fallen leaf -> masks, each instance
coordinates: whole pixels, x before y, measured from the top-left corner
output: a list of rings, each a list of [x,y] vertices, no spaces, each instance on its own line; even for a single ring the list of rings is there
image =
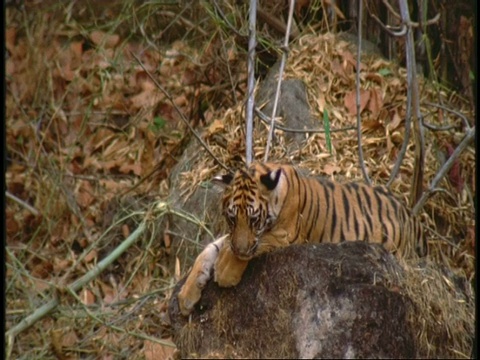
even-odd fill
[[[339,166],[332,164],[327,164],[323,167],[322,172],[330,176],[341,171],[341,169]]]
[[[123,236],[125,237],[123,238],[127,238],[130,234],[130,230],[128,226],[129,225],[123,224],[121,228]]]
[[[395,111],[390,122],[387,125],[387,126],[391,132],[392,131],[398,128],[398,127],[401,123],[403,120],[403,118],[399,115],[398,111]]]
[[[5,46],[10,53],[13,53],[15,47],[16,37],[17,32],[16,28],[12,27],[8,27],[5,31]]]
[[[85,256],[84,261],[85,263],[89,263],[96,259],[98,257],[98,253],[97,250],[93,249]]]
[[[80,207],[85,208],[91,205],[95,198],[93,194],[94,194],[94,191],[89,181],[82,181],[81,185],[76,196],[77,203],[78,203]]]
[[[120,172],[124,174],[128,174],[131,172],[138,176],[141,176],[142,172],[142,167],[141,163],[131,164],[124,163],[120,166],[119,171]]]
[[[377,118],[381,110],[383,105],[383,101],[380,89],[376,88],[372,88],[371,90],[370,88],[370,94],[367,108],[371,113],[373,118]]]
[[[62,339],[61,343],[62,347],[73,347],[79,340],[79,339],[75,331],[73,330],[71,330],[66,333],[62,333]]]
[[[175,348],[147,340],[145,340],[143,350],[144,348],[144,355],[146,360],[154,360],[158,359],[173,360],[173,356]],[[167,339],[161,339],[167,341],[171,341],[171,337]]]
[[[176,257],[175,261],[174,278],[177,283],[180,279],[181,273],[180,265],[180,261],[178,257]]]
[[[118,44],[120,40],[120,36],[116,34],[108,34],[102,31],[98,30],[95,30],[90,33],[90,38],[92,42],[98,46],[98,45],[102,45],[106,48],[113,48]]]
[[[464,185],[464,181],[461,176],[461,171],[460,164],[458,160],[459,159],[455,159],[451,168],[449,172],[449,179],[453,187],[460,193],[463,189]],[[452,145],[446,142],[445,141],[444,146],[447,152],[447,160],[448,160],[454,151],[454,149]]]
[[[83,304],[87,305],[91,305],[95,303],[95,297],[93,293],[89,290],[87,289],[83,289],[80,294],[80,298]]]
[[[352,91],[346,94],[344,100],[344,102],[345,106],[350,114],[354,116],[357,114],[356,96],[356,92],[357,91],[353,90]],[[370,92],[366,90],[362,89],[360,91],[360,115],[365,108],[369,100],[370,96]]]
[[[223,130],[224,128],[224,123],[222,120],[216,119],[210,124],[207,130],[208,134],[211,135]]]

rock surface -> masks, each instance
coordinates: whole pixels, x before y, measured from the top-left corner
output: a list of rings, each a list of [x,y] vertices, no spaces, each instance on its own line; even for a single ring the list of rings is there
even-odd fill
[[[169,313],[175,341],[182,357],[228,357],[257,358],[261,357],[304,358],[412,358],[416,356],[414,335],[408,322],[409,300],[399,293],[397,289],[398,274],[402,271],[394,258],[379,246],[371,245],[361,242],[346,242],[338,245],[330,244],[312,244],[288,247],[265,255],[251,261],[239,285],[230,289],[220,288],[211,280],[205,287],[202,298],[189,319],[179,313],[176,295],[184,281],[177,284],[169,305]]]

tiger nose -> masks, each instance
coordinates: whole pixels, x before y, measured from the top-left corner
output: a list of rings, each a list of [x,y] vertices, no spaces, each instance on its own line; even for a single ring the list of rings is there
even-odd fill
[[[237,243],[233,243],[232,246],[232,250],[236,257],[243,260],[248,260],[252,257],[252,253],[253,247],[251,246],[246,242],[244,243],[239,244]]]

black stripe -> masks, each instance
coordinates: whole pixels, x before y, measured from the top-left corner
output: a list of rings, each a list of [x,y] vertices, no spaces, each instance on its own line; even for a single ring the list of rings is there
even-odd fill
[[[338,218],[337,208],[334,195],[335,190],[330,187],[331,191],[332,199],[332,204],[331,208],[332,214],[332,222],[330,232],[330,242],[338,242],[336,241],[341,239],[336,239],[334,236],[337,224],[337,216]],[[331,182],[330,185],[334,186]]]
[[[298,188],[299,196],[303,188],[303,196],[302,198],[300,214],[298,215],[303,215],[307,202],[307,192],[308,188],[305,183],[304,181],[299,181],[299,190]],[[307,221],[307,219],[304,220]]]
[[[373,189],[373,193],[377,201],[378,216],[378,220],[382,225],[382,235],[381,233],[382,238],[380,239],[375,239],[375,243],[379,240],[383,244],[387,242],[388,240],[388,233],[386,228],[385,223],[383,220],[382,206],[382,202],[380,197],[375,189]]]
[[[320,189],[319,188],[315,188],[312,192],[311,201],[311,209],[314,209],[315,212],[313,217],[310,220],[310,227],[307,233],[307,240],[312,243],[312,240],[317,241],[317,239],[312,239],[311,236],[312,231],[317,227],[318,216],[320,204],[319,199],[319,193]],[[309,186],[317,186],[319,185],[312,182]],[[313,197],[315,196],[315,202],[313,198]]]
[[[360,193],[358,189],[358,184],[354,183],[353,182],[356,197],[358,208],[361,214],[360,215],[361,217],[356,216],[354,217],[355,221],[355,226],[357,234],[358,240],[365,240],[366,236],[366,231],[367,230],[363,229],[363,236],[361,239],[359,234],[360,230],[360,222],[363,226],[361,227],[364,228],[365,226],[365,221],[362,219],[366,219],[363,203],[361,199]]]
[[[332,213],[332,207],[330,199],[331,190],[322,182],[321,184],[324,192],[324,196],[326,201],[326,209],[324,210],[325,222],[325,223],[322,234],[321,242],[324,242],[324,240],[329,241],[329,238],[325,239],[325,236],[329,236],[327,234],[327,226],[329,218],[329,214]]]
[[[342,200],[344,208],[345,216],[346,214],[345,218],[344,223],[346,223],[347,231],[349,230],[350,210],[350,206],[349,201],[346,194],[346,190],[342,187],[340,187],[340,190],[342,194]]]

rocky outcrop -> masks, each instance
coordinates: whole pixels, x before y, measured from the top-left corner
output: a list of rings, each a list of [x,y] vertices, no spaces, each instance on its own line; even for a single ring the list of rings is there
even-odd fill
[[[176,295],[184,281],[177,284],[170,302],[169,311],[175,341],[182,357],[315,358],[412,358],[417,356],[413,331],[408,322],[409,300],[398,292],[398,276],[402,271],[394,258],[380,247],[360,242],[346,242],[338,245],[326,244],[291,246],[260,257],[251,261],[239,285],[233,288],[220,288],[211,280],[207,285],[200,300],[189,320],[179,313]]]

